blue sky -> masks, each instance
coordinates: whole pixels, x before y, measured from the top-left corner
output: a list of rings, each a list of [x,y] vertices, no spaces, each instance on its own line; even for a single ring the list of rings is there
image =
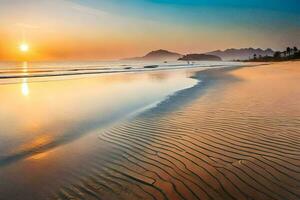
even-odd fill
[[[300,0],[294,0],[227,0],[108,0],[74,0],[77,2],[89,6],[124,16],[125,17],[134,17],[167,23],[175,24],[177,23],[182,24],[182,23],[193,26],[196,25],[200,26],[203,22],[210,27],[219,26],[235,25],[248,28],[246,27],[256,28],[258,32],[261,32],[260,28],[265,26],[280,30],[284,26],[292,28],[300,28]]]
[[[130,7],[134,9],[138,8],[142,10],[135,12],[145,13],[149,12],[152,5],[165,6],[169,6],[175,8],[184,8],[191,9],[196,7],[199,9],[209,7],[216,9],[221,9],[225,10],[229,8],[242,9],[258,9],[268,11],[276,11],[284,13],[294,13],[299,14],[300,4],[300,0],[238,0],[108,0],[110,1],[102,0],[73,0],[87,5],[111,8],[113,7],[120,8],[130,8]],[[143,7],[145,6],[150,6],[150,7]]]
[[[283,17],[287,14],[291,15],[297,15],[299,18],[300,12],[300,0],[108,0],[73,0],[76,2],[101,9],[106,9],[112,11],[127,12],[128,15],[147,16],[155,13],[162,17],[171,14],[175,14],[171,16],[176,18],[176,14],[180,16],[180,13],[169,13],[173,10],[191,12],[197,10],[200,12],[204,10],[209,9],[216,11],[227,12],[231,12],[234,10],[238,11],[239,13],[243,13],[244,10],[246,15],[248,10],[257,10],[268,13],[276,12],[279,18]],[[256,17],[254,16],[248,16],[251,17]]]

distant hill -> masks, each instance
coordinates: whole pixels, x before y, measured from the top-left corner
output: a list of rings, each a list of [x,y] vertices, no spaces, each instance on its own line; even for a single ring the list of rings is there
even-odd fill
[[[221,61],[223,60],[219,57],[214,55],[198,54],[188,54],[184,56],[178,59],[178,60],[189,61]]]
[[[160,49],[160,50],[153,51],[149,53],[142,57],[128,58],[124,60],[136,60],[145,61],[150,60],[163,61],[178,60],[178,58],[182,57],[182,55],[178,53],[172,52],[165,50]]]
[[[265,50],[258,48],[257,49],[251,48],[244,48],[240,49],[227,49],[223,51],[219,50],[211,52],[206,53],[206,54],[218,56],[222,58],[224,60],[246,60],[250,58],[255,54],[259,57],[260,56],[273,56],[275,52],[271,49],[269,49],[269,48]]]
[[[286,51],[276,51],[273,56],[260,56],[256,55],[252,57],[248,60],[244,60],[247,62],[271,62],[288,61],[299,60],[300,58],[300,53],[299,49],[295,46],[293,47],[288,47],[284,50]]]

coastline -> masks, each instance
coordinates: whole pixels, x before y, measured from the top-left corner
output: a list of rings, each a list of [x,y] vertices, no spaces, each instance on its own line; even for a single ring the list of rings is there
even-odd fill
[[[157,72],[162,71],[187,70],[206,68],[221,67],[235,65],[241,65],[244,63],[232,62],[200,62],[196,64],[191,64],[187,65],[184,63],[167,65],[163,64],[157,65],[159,67],[151,68],[147,68],[147,63],[142,64],[144,65],[129,68],[127,67],[122,68],[120,67],[102,67],[86,68],[88,69],[74,67],[74,68],[70,67],[70,69],[66,68],[47,70],[48,71],[43,70],[39,70],[32,68],[28,67],[28,63],[24,61],[22,68],[14,70],[19,73],[12,73],[9,71],[3,71],[0,76],[0,80],[10,80],[27,78],[32,79],[44,78],[67,77],[81,77],[95,75],[99,75],[129,73]]]
[[[280,63],[261,66],[249,66],[202,70],[192,77],[198,80],[197,84],[190,88],[177,91],[155,106],[82,139],[92,141],[92,150],[75,166],[62,166],[66,170],[60,180],[55,181],[51,178],[56,172],[49,168],[51,177],[46,176],[48,183],[34,185],[27,185],[28,191],[44,191],[43,199],[64,199],[68,198],[87,199],[211,199],[297,199],[300,195],[298,190],[299,184],[299,167],[296,162],[300,159],[299,148],[295,147],[300,142],[296,139],[299,134],[299,110],[295,101],[299,97],[289,98],[297,89],[297,77],[299,70],[289,67],[282,67]],[[75,159],[72,154],[86,154],[76,147],[82,146],[82,141],[79,140],[66,146],[63,151],[69,152],[69,160]],[[284,93],[277,92],[274,94],[266,91],[273,91],[272,87],[278,87],[279,91],[288,90]],[[17,186],[11,192],[12,198],[17,199]],[[277,112],[271,111],[272,107],[281,105]],[[41,199],[40,193],[36,192],[36,198]],[[291,74],[290,69],[295,70],[296,75]],[[37,173],[37,183],[43,182],[39,178]],[[37,166],[41,165],[40,161],[36,161]],[[48,157],[56,154],[55,150]],[[265,86],[257,88],[257,84]],[[40,172],[41,178],[45,172]],[[21,199],[27,199],[25,194]],[[250,72],[252,78],[247,77]]]

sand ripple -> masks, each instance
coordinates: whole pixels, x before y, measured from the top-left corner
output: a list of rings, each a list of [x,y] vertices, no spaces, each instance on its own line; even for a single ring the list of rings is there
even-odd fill
[[[88,164],[76,181],[68,184],[58,192],[51,197],[58,199],[174,199],[231,199],[246,200],[250,199],[263,200],[271,199],[282,200],[291,199],[295,200],[300,199],[300,123],[299,106],[296,101],[300,99],[299,95],[291,97],[285,99],[287,106],[275,107],[283,94],[279,92],[271,94],[265,91],[277,86],[270,80],[249,80],[241,79],[244,73],[254,73],[256,69],[243,69],[233,74],[224,71],[221,78],[220,73],[210,72],[206,74],[214,83],[200,86],[196,86],[188,91],[182,91],[156,108],[145,113],[133,119],[109,128],[99,134],[100,143],[109,145],[111,150],[109,155],[96,155],[93,161]],[[286,76],[285,78],[277,77],[286,83],[286,90],[293,91],[298,87],[287,82],[292,77]],[[173,110],[167,107],[174,106],[171,102],[186,102],[181,107]],[[257,83],[264,83],[265,87],[257,88]],[[197,98],[192,101],[188,98],[196,94]],[[260,95],[250,93],[254,88]],[[266,110],[266,106],[274,109]]]

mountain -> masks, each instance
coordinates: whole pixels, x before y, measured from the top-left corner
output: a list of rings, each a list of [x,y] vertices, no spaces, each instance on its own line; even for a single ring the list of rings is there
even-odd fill
[[[214,55],[198,54],[188,54],[184,56],[183,57],[178,59],[178,60],[189,61],[221,61],[223,60],[219,57]]]
[[[145,61],[149,60],[164,61],[177,60],[183,55],[173,52],[172,52],[165,50],[160,49],[160,50],[153,51],[149,53],[142,57],[128,58],[124,60],[134,60]]]
[[[206,53],[206,54],[218,56],[222,58],[224,60],[245,60],[253,57],[254,54],[256,54],[258,58],[261,54],[261,56],[273,56],[273,55],[275,52],[271,49],[269,48],[265,50],[258,48],[257,49],[251,48],[243,48],[241,49],[227,49],[223,51],[219,50],[211,52]]]

